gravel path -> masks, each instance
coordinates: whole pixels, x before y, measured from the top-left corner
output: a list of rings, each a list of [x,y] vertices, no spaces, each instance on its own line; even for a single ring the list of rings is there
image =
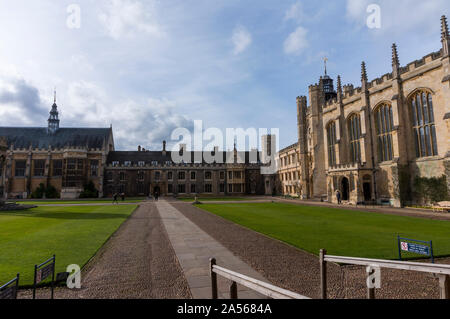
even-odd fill
[[[320,282],[318,257],[281,242],[240,226],[210,213],[197,208],[188,203],[173,202],[171,204],[203,230],[222,244],[274,284],[312,298],[319,298],[319,292]],[[377,290],[376,297],[385,299],[394,298],[406,299],[417,298],[439,298],[438,280],[426,274],[404,271],[382,269],[382,288]],[[349,299],[366,297],[366,288],[365,283],[366,279],[365,268],[357,266],[341,266],[334,264],[328,264],[328,293],[330,298],[344,298]],[[436,262],[450,264],[450,259],[441,259]]]
[[[135,212],[119,229],[84,268],[82,272],[82,290],[71,290],[64,288],[60,288],[55,291],[55,298],[62,299],[190,299],[191,295],[184,275],[179,265],[154,203],[143,203]],[[38,298],[49,298],[49,289],[43,289],[38,292]],[[31,298],[31,291],[21,291],[19,298]]]

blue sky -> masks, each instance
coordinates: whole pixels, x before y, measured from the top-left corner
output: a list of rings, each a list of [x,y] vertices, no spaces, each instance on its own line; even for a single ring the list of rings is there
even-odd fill
[[[296,142],[296,96],[307,94],[309,84],[316,83],[323,70],[323,57],[328,56],[328,73],[335,78],[340,74],[344,83],[360,84],[360,62],[365,60],[371,80],[391,71],[391,46],[394,41],[398,44],[401,63],[406,64],[440,48],[440,16],[449,13],[450,6],[446,0],[402,0],[398,1],[382,0],[293,1],[257,0],[247,1],[225,0],[78,0],[65,1],[43,0],[0,1],[0,126],[44,126],[52,103],[53,90],[56,86],[62,126],[113,127],[118,149],[136,149],[138,144],[151,149],[159,149],[163,139],[170,141],[171,132],[178,127],[192,128],[193,120],[204,120],[204,128],[280,128],[280,148]],[[371,29],[366,26],[368,4],[378,4],[381,9],[381,29]],[[73,3],[80,9],[80,28],[68,28],[67,21],[75,11],[67,11]]]

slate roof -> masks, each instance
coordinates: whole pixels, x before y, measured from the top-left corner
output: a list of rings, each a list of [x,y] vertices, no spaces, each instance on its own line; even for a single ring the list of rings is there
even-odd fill
[[[172,162],[171,156],[171,152],[167,151],[164,156],[163,151],[114,151],[109,153],[107,161],[107,164],[112,164],[112,162],[119,162],[120,165],[123,165],[125,161],[130,161],[134,165],[139,163],[137,162],[145,162],[146,164],[150,164],[154,161],[156,161],[160,164],[164,164],[167,162]],[[250,152],[238,152],[240,157],[245,158],[245,164],[258,164],[256,163],[250,163]],[[195,157],[195,153],[202,153],[200,152],[191,152],[191,163],[195,163],[194,159]],[[220,152],[223,157],[223,162],[226,163],[227,156],[226,152]],[[260,159],[260,154],[258,154],[257,158]],[[207,164],[204,161],[203,164]]]
[[[101,149],[103,146],[105,141],[108,141],[109,137],[112,132],[111,128],[61,128],[54,134],[47,134],[47,128],[41,127],[0,127],[0,137],[5,137],[7,140],[8,149],[12,144],[15,149],[27,149],[31,146],[32,148],[47,149],[51,146],[53,148],[76,147],[87,147],[93,149],[97,148]]]

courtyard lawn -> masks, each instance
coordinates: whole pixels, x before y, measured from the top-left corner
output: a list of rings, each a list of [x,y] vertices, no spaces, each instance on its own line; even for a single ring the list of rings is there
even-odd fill
[[[48,205],[59,204],[63,205],[65,204],[69,205],[78,204],[108,204],[112,203],[112,199],[101,199],[97,200],[32,200],[24,201],[22,200],[14,201],[19,204],[28,205],[35,205],[37,206],[42,205]],[[119,204],[120,203],[129,203],[133,204],[142,202],[142,199],[127,199],[124,201],[118,199]],[[11,202],[15,202],[11,200],[10,200],[7,201]]]
[[[5,283],[20,273],[20,286],[32,285],[35,264],[39,264],[56,254],[56,273],[66,271],[66,267],[71,264],[77,264],[82,268],[98,250],[128,217],[136,209],[136,205],[128,206],[93,206],[71,207],[40,207],[25,211],[9,212],[0,212],[0,284]]]
[[[255,200],[251,197],[247,198],[239,197],[198,197],[198,200],[201,202],[221,201],[248,201]],[[196,198],[188,197],[180,197],[179,200],[186,202],[193,202],[195,199]]]
[[[428,241],[432,239],[435,256],[450,256],[450,221],[443,221],[366,212],[318,207],[309,207],[278,203],[254,203],[252,204],[209,204],[199,205],[198,208],[208,211],[236,223],[314,254],[318,255],[320,248],[327,249],[328,254],[345,256],[390,259],[398,259],[397,235],[408,238]]]

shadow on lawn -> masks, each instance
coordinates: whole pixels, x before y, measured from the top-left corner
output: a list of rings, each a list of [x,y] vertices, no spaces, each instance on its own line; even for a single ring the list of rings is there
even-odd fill
[[[65,212],[63,213],[59,212],[31,213],[33,212],[28,213],[20,212],[1,212],[0,216],[16,216],[21,217],[44,218],[56,219],[79,220],[91,220],[98,219],[96,220],[109,219],[124,219],[128,218],[129,214],[122,214],[100,213],[75,213],[77,212],[71,213]]]

